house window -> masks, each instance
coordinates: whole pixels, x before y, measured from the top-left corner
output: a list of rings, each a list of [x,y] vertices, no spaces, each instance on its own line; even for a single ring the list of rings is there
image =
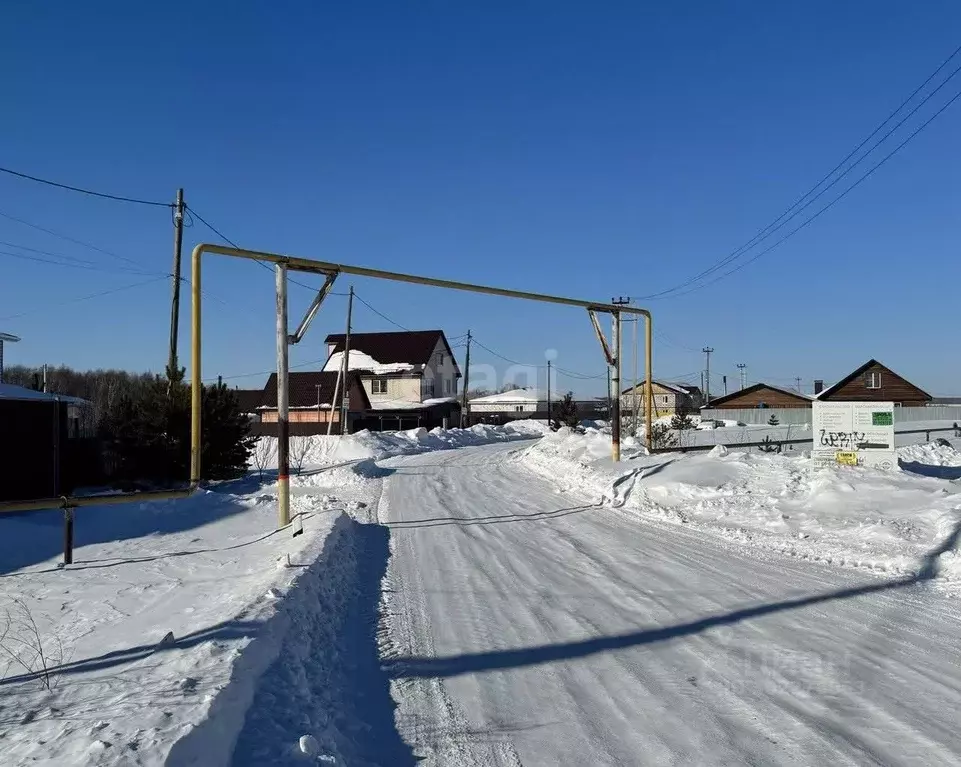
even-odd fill
[[[517,412],[523,412],[525,406],[521,405],[515,405],[514,407],[514,411]]]
[[[865,386],[869,389],[881,389],[881,376],[880,372],[869,372],[865,374]]]
[[[430,381],[425,384],[424,389],[425,396],[429,398],[434,397],[434,392],[435,390],[433,381]]]
[[[387,390],[388,383],[386,378],[374,378],[372,381],[372,394],[387,394]]]
[[[445,387],[445,394],[449,395],[451,392],[451,383],[450,379],[445,379],[445,383],[444,381]]]

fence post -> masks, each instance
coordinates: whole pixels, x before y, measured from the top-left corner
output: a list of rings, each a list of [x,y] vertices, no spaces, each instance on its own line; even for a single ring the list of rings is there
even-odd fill
[[[64,565],[69,565],[73,563],[74,520],[74,511],[72,507],[64,506],[64,542],[63,561]]]

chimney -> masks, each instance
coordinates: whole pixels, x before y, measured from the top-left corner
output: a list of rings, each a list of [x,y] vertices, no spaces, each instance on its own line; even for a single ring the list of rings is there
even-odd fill
[[[814,379],[814,394],[816,395],[821,393],[824,388],[824,384],[823,380],[819,379]]]

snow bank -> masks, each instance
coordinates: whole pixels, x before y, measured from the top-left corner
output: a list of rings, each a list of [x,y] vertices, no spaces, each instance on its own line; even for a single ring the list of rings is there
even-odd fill
[[[302,519],[305,533],[293,538],[289,528],[277,530],[277,490],[244,480],[201,491],[186,499],[127,506],[90,507],[77,511],[74,565],[58,568],[62,515],[55,511],[12,516],[3,520],[4,534],[0,540],[0,570],[3,586],[0,608],[9,609],[19,599],[38,624],[52,670],[50,691],[20,663],[11,665],[3,681],[5,710],[20,712],[0,722],[4,764],[80,764],[123,765],[163,763],[169,749],[202,721],[217,720],[218,742],[197,764],[226,764],[233,736],[240,728],[259,670],[268,666],[281,640],[274,618],[287,614],[286,598],[309,570],[342,587],[341,559],[321,556],[346,531],[348,498],[300,494],[292,498],[292,511]],[[9,644],[28,664],[35,665],[30,647]]]
[[[372,461],[394,456],[497,442],[540,437],[550,432],[545,422],[533,420],[521,420],[501,426],[478,424],[467,429],[454,428],[445,430],[439,427],[429,431],[423,427],[400,432],[373,432],[366,430],[351,435],[337,436],[317,435],[291,438],[291,465],[297,467],[296,452],[304,450],[302,466],[305,470],[354,461]],[[255,452],[262,449],[267,456],[265,468],[277,469],[276,437],[260,437]],[[249,465],[252,470],[257,468],[255,459],[252,455]]]
[[[937,442],[907,446],[897,449],[898,458],[905,463],[916,463],[931,466],[961,466],[961,453],[954,446],[941,444]]]
[[[571,491],[586,488],[630,512],[688,524],[751,545],[817,561],[900,574],[916,573],[923,556],[947,539],[961,521],[961,488],[950,482],[904,472],[845,467],[818,467],[808,458],[760,453],[747,453],[718,447],[708,453],[647,455],[636,447],[621,451],[625,461],[615,467],[610,458],[610,437],[592,429],[581,435],[562,430],[544,438],[523,453],[520,459],[538,472],[554,479],[562,490]],[[941,555],[940,584],[961,593],[961,556],[956,551]],[[921,449],[902,447],[903,455],[915,455],[930,460],[954,460],[945,447],[925,446]]]

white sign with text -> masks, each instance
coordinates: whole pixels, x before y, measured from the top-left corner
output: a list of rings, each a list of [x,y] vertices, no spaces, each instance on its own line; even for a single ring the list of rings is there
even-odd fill
[[[812,405],[813,411],[813,444],[812,457],[822,462],[868,466],[890,470],[898,465],[895,451],[894,402],[822,402],[814,401]]]

